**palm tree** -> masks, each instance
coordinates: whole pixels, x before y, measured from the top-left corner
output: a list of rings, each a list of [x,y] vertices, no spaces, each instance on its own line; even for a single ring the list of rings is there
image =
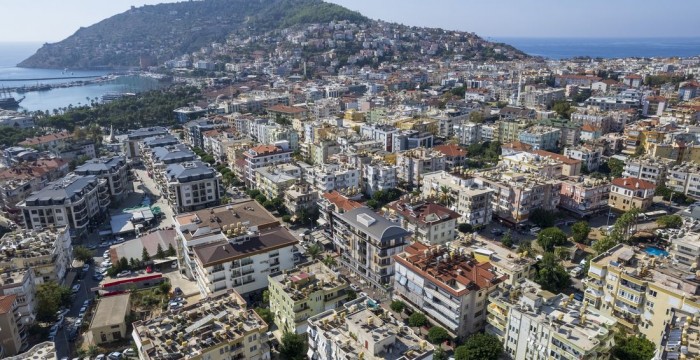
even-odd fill
[[[328,255],[323,259],[323,263],[330,268],[337,266],[337,262],[333,256],[329,255]]]
[[[451,200],[450,188],[447,186],[444,186],[444,185],[440,187],[441,194],[440,195],[440,202],[449,207],[452,199]]]
[[[317,244],[312,244],[306,251],[307,254],[314,260],[318,259],[319,258],[321,254],[323,249]]]

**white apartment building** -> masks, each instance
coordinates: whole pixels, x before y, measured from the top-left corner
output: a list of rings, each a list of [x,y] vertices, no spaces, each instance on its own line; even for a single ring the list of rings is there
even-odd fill
[[[418,148],[398,153],[396,157],[396,164],[398,168],[398,179],[412,185],[419,185],[421,179],[424,174],[445,170],[446,160],[444,154],[430,149],[422,148]]]
[[[559,208],[569,211],[578,217],[584,217],[593,215],[608,211],[608,204],[610,193],[611,185],[607,180],[597,179],[585,176],[582,176],[576,179],[561,180],[561,187]]]
[[[359,189],[360,187],[361,176],[360,169],[355,168],[351,168],[343,164],[323,164],[314,168],[314,185],[320,192],[328,192],[332,190],[339,190],[353,188]]]
[[[690,163],[684,163],[686,164],[676,165],[669,168],[667,172],[665,185],[673,191],[680,192],[695,198],[700,198],[700,166]]]
[[[425,174],[423,177],[421,189],[421,197],[425,199],[430,198],[434,199],[444,197],[450,209],[457,212],[461,215],[460,221],[472,225],[484,225],[490,223],[492,216],[491,201],[492,203],[493,190],[476,183],[472,177],[468,175],[466,171],[451,173],[443,171],[433,173]]]
[[[430,247],[420,243],[415,243],[406,248],[404,252],[394,256],[395,262],[394,297],[403,300],[416,311],[421,311],[434,323],[445,328],[454,336],[463,339],[472,333],[481,330],[486,324],[486,311],[488,294],[496,289],[502,280],[492,271],[491,263],[485,262],[477,263],[474,259],[458,250],[452,252],[447,248],[439,246]]]
[[[38,300],[36,294],[36,283],[34,270],[30,267],[6,271],[0,273],[0,296],[7,296],[12,295],[16,296],[16,311],[19,316],[14,317],[21,332],[26,332],[27,328],[34,323],[38,309]],[[21,337],[26,341],[26,333]]]
[[[453,241],[457,234],[457,221],[460,217],[460,214],[434,202],[427,202],[417,197],[406,195],[401,199],[396,201],[388,205],[389,212],[384,214],[390,220],[399,223],[405,229],[413,233],[415,239],[427,244],[444,244]]]
[[[106,210],[110,203],[110,195],[106,180],[98,178],[94,175],[81,176],[71,173],[63,178],[53,182],[43,189],[32,194],[18,205],[23,214],[25,227],[28,229],[41,230],[51,226],[60,227],[69,226],[72,237],[79,237],[86,233],[90,225],[96,222],[98,218],[106,215]]]
[[[503,342],[505,351],[510,358],[515,360],[536,359],[580,359],[603,360],[608,359],[614,343],[614,331],[617,323],[615,319],[593,308],[562,294],[555,294],[542,290],[538,284],[525,280],[516,285],[511,285],[490,293],[488,300],[488,321],[487,332],[498,337]]]
[[[127,136],[127,140],[124,144],[125,152],[127,159],[138,159],[140,155],[140,145],[144,139],[152,137],[160,136],[164,136],[169,134],[168,129],[164,127],[153,127],[151,128],[143,128],[135,130],[130,130]]]
[[[622,177],[632,178],[645,180],[657,185],[664,182],[666,174],[666,169],[669,167],[670,161],[665,161],[661,159],[651,158],[640,158],[636,159],[632,158],[628,158],[623,169]]]
[[[389,125],[369,124],[365,124],[360,127],[360,135],[364,138],[379,141],[383,144],[383,149],[386,151],[392,152],[393,146],[393,136],[398,135],[400,131],[394,127]]]
[[[176,163],[168,165],[164,172],[165,180],[167,184],[167,191],[165,195],[169,203],[177,213],[194,210],[206,207],[217,205],[226,192],[222,183],[222,176],[219,172],[200,161],[192,161],[194,162]]]
[[[469,122],[464,122],[459,124],[454,125],[454,135],[457,139],[460,145],[469,145],[473,144],[478,143],[482,140],[482,132],[483,128],[482,124]]]
[[[70,234],[68,226],[56,228],[51,228],[41,231],[27,230],[21,229],[5,234],[0,241],[0,248],[4,250],[0,254],[0,267],[7,269],[22,269],[33,268],[36,285],[49,281],[61,282],[70,268],[72,260],[72,250]]]
[[[267,166],[284,163],[287,163],[291,161],[291,151],[286,143],[278,145],[261,145],[253,147],[244,152],[243,154],[245,161],[245,182],[248,187],[255,182],[255,176],[254,169]]]
[[[378,191],[385,191],[397,187],[398,183],[398,176],[399,168],[395,165],[388,165],[382,162],[375,162],[363,165],[364,169],[364,192],[370,196]]]
[[[89,160],[85,163],[74,170],[76,174],[84,176],[89,175],[94,175],[101,179],[105,179],[109,188],[110,194],[115,200],[124,198],[132,191],[128,177],[129,173],[126,158],[122,156],[115,156],[111,157],[103,157]]]
[[[486,141],[491,141],[495,139],[498,139],[499,135],[499,128],[498,124],[482,124],[481,127],[480,134],[481,140]]]
[[[577,160],[581,160],[582,166],[586,166],[587,170],[591,172],[596,171],[603,162],[603,155],[604,149],[601,147],[582,145],[575,147],[568,147],[564,149],[564,156]]]

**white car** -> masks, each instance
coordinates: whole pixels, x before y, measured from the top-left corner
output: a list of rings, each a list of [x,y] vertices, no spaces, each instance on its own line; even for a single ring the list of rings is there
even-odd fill
[[[125,270],[117,274],[117,276],[118,278],[130,276],[131,275],[131,271],[129,270]]]
[[[136,356],[136,352],[131,348],[126,348],[122,353],[123,356],[128,357],[134,357]]]
[[[73,293],[77,293],[80,289],[81,285],[79,284],[74,285],[71,289],[72,294]]]

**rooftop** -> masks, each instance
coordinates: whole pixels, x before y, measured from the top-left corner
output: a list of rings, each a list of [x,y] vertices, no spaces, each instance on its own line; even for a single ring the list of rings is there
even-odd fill
[[[30,259],[35,259],[39,263],[52,262],[52,257],[56,252],[57,240],[67,231],[67,227],[57,229],[53,228],[49,228],[43,231],[21,229],[5,234],[0,240],[0,264],[9,263],[16,259],[24,259],[27,264],[36,264]]]
[[[370,209],[365,207],[359,207],[343,213],[339,214],[340,218],[355,228],[377,240],[389,239],[409,235],[410,233],[396,224],[379,215]]]
[[[227,233],[236,229],[257,227],[258,231],[279,226],[279,223],[271,214],[255,201],[251,200],[249,201],[219,206],[182,214],[175,216],[175,222],[180,228],[186,240],[191,240],[217,233]]]
[[[268,325],[252,310],[246,309],[246,303],[240,295],[232,290],[212,294],[199,302],[190,304],[178,310],[171,310],[154,319],[134,322],[134,333],[143,345],[142,349],[150,359],[160,358],[166,354],[178,354],[178,358],[188,359],[196,357],[216,348],[234,343],[242,343],[243,339],[252,333],[261,334],[267,331]],[[238,344],[229,348],[230,353],[237,351],[244,345]]]
[[[259,233],[240,240],[230,241],[223,240],[193,247],[196,256],[204,267],[212,266],[251,256],[257,254],[269,252],[278,249],[295,245],[299,242],[285,227],[277,227],[268,231]]]
[[[16,294],[12,294],[10,295],[0,295],[0,314],[5,314],[13,310],[17,296]]]
[[[415,334],[412,330],[384,312],[383,308],[370,309],[367,304],[368,298],[362,297],[345,304],[340,309],[330,310],[309,318],[309,325],[318,329],[318,333],[322,335],[329,341],[347,358],[352,359],[380,360],[407,360],[423,358],[432,354],[435,348],[421,337]]]
[[[355,201],[349,199],[338,192],[334,190],[329,192],[322,194],[322,197],[331,203],[336,207],[345,211],[349,211],[356,208],[362,207],[363,205]]]
[[[149,128],[143,128],[134,130],[130,130],[127,136],[129,140],[140,140],[145,138],[150,137],[161,135],[165,135],[169,134],[167,128],[163,127],[153,127]]]
[[[671,321],[666,325],[662,339],[660,359],[684,359],[682,358],[693,359],[700,358],[700,323],[694,319],[697,315],[690,314],[678,309],[671,309]]]
[[[389,209],[394,211],[399,214],[405,219],[411,223],[422,225],[434,224],[454,220],[459,218],[460,214],[442,205],[436,203],[420,201],[414,201],[398,200],[388,205]]]
[[[50,142],[59,140],[63,140],[72,138],[74,136],[70,132],[66,131],[55,133],[38,137],[28,138],[23,141],[19,142],[18,145],[25,146],[39,145]]]
[[[87,175],[91,174],[96,175],[101,174],[105,174],[117,171],[120,167],[126,166],[126,159],[122,156],[115,156],[111,157],[103,157],[89,160],[82,165],[77,167],[74,172],[80,175]]]
[[[301,265],[294,269],[274,275],[271,275],[271,279],[276,282],[282,284],[285,291],[295,302],[303,300],[311,293],[324,289],[328,291],[342,287],[346,287],[350,285],[333,271],[320,261],[316,261],[305,265]]]
[[[620,187],[631,190],[641,189],[646,190],[653,190],[657,186],[650,182],[645,180],[628,177],[629,178],[616,178],[612,180],[612,185]]]
[[[126,294],[116,295],[104,297],[98,302],[93,319],[90,326],[91,329],[114,326],[112,325],[119,325],[125,322],[125,318],[128,313],[130,304],[129,297],[130,299],[130,294]]]
[[[31,194],[24,202],[28,205],[34,205],[35,203],[43,205],[55,204],[60,205],[66,203],[76,202],[80,200],[89,192],[98,185],[99,179],[93,175],[89,175],[83,176],[75,174],[68,174],[63,178],[51,183],[42,189]]]
[[[512,272],[521,272],[526,268],[531,266],[537,261],[535,260],[514,252],[509,249],[504,247],[499,244],[479,236],[467,245],[465,245],[459,241],[453,242],[454,248],[461,247],[473,256],[477,257],[482,256],[486,257],[491,265],[498,271],[502,269]]]
[[[420,243],[416,242],[406,248],[404,252],[393,256],[395,260],[412,271],[430,280],[454,296],[463,296],[471,292],[496,286],[502,281],[492,270],[492,266],[487,262],[479,263],[465,251],[459,248],[452,250],[442,246],[434,246],[430,247]]]
[[[199,161],[190,161],[192,162],[174,163],[167,166],[165,175],[169,182],[178,182],[182,183],[201,180],[208,178],[215,178],[220,173],[203,162]]]

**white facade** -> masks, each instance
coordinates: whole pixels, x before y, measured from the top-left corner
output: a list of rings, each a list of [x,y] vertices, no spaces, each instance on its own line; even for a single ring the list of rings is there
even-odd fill
[[[387,165],[378,163],[376,164],[368,164],[364,165],[365,171],[365,192],[370,196],[377,191],[385,191],[397,187],[398,183],[398,166],[392,165]]]
[[[342,165],[334,164],[324,164],[314,169],[314,185],[320,192],[327,192],[333,190],[338,190],[352,188],[359,188],[361,176],[359,169],[352,169]]]

